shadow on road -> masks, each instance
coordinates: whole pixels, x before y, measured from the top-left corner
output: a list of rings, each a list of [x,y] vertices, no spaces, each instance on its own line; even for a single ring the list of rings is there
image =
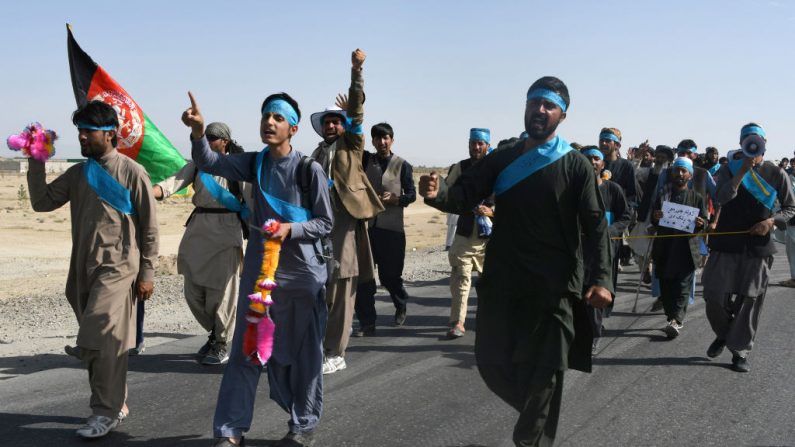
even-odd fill
[[[94,440],[84,440],[76,436],[75,432],[86,421],[82,417],[47,415],[4,413],[0,412],[0,418],[3,422],[0,429],[0,438],[3,446],[15,446],[19,447],[53,445],[60,447],[78,446],[84,447],[90,443],[91,447],[124,446],[172,447],[177,445],[187,447],[206,447],[213,442],[202,435],[188,435],[143,439],[133,437],[126,433],[124,423],[105,437]],[[246,446],[275,446],[279,440],[246,439]]]
[[[705,357],[662,357],[640,358],[614,358],[596,357],[592,359],[594,365],[638,366],[688,366],[692,365],[699,366],[708,366],[725,368],[729,369],[731,365],[714,362]]]
[[[128,371],[152,373],[158,373],[219,374],[223,373],[223,368],[208,366],[197,363],[194,354],[152,354],[146,353],[142,355],[130,357]],[[0,358],[0,369],[4,375],[3,379],[8,379],[20,375],[25,375],[42,371],[60,368],[85,369],[81,361],[65,354],[48,354],[28,356],[17,356]]]

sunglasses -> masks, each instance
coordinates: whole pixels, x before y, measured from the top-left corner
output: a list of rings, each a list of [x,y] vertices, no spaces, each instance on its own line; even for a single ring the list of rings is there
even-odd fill
[[[221,139],[220,137],[212,135],[206,135],[206,138],[208,142],[213,142],[218,140]]]

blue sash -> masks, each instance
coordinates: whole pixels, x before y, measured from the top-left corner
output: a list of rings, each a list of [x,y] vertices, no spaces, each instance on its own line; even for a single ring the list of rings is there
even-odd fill
[[[722,166],[719,164],[715,164],[715,165],[708,169],[708,171],[710,174],[710,175],[714,176],[720,168]]]
[[[214,200],[229,210],[238,213],[243,220],[247,219],[250,213],[248,207],[240,202],[236,197],[218,183],[213,176],[205,172],[199,171],[199,175],[203,184]]]
[[[261,178],[263,160],[269,149],[266,147],[256,155],[257,180],[258,186],[261,193],[269,206],[287,222],[306,222],[312,218],[311,212],[304,208],[282,200],[266,192],[263,188]]]
[[[494,190],[496,195],[500,195],[531,175],[556,161],[572,150],[568,142],[558,136],[548,142],[530,150],[519,157],[499,173],[495,183]]]
[[[614,217],[612,212],[610,211],[605,211],[605,217],[609,226],[613,224],[614,222]]]
[[[99,197],[115,209],[127,215],[134,215],[135,211],[131,201],[131,193],[93,159],[88,158],[83,167],[83,171],[88,184]]]
[[[777,196],[777,191],[754,170],[750,169],[743,177],[741,184],[754,198],[767,208],[772,211],[774,207]],[[736,175],[743,163],[742,159],[729,161],[729,168],[732,175]]]

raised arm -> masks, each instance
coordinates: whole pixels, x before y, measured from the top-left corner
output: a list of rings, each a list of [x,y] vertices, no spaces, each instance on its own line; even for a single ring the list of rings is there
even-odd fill
[[[364,98],[363,81],[363,64],[366,58],[366,54],[361,50],[357,48],[352,54],[351,81],[348,94],[347,108],[346,112],[350,122],[343,136],[349,143],[350,148],[357,151],[364,151],[363,118],[364,114],[363,109]]]
[[[80,169],[73,167],[49,184],[46,183],[46,172],[44,163],[32,158],[28,158],[28,165],[27,180],[31,204],[34,211],[41,212],[52,211],[62,206],[69,201],[70,178],[75,175],[79,174]]]
[[[225,156],[211,150],[204,134],[204,119],[192,93],[188,92],[191,105],[182,115],[182,122],[191,129],[192,157],[198,169],[211,174],[220,176],[232,181],[239,181],[254,182],[256,173],[253,167],[253,163],[256,153],[233,154]]]
[[[494,157],[487,157],[467,170],[452,184],[449,184],[435,172],[421,177],[419,185],[419,194],[423,197],[426,204],[446,213],[461,214],[471,210],[481,202],[492,194],[494,186],[499,169],[493,165]]]

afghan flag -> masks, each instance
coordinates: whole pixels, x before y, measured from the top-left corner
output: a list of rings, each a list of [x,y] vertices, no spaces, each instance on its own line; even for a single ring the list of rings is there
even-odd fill
[[[67,44],[71,78],[76,101],[79,106],[93,100],[101,100],[111,105],[119,116],[118,149],[121,153],[135,160],[144,167],[149,174],[153,184],[159,182],[175,173],[185,165],[186,161],[169,140],[164,136],[127,92],[101,67],[82,50],[73,37],[71,26],[67,24],[68,38]]]

